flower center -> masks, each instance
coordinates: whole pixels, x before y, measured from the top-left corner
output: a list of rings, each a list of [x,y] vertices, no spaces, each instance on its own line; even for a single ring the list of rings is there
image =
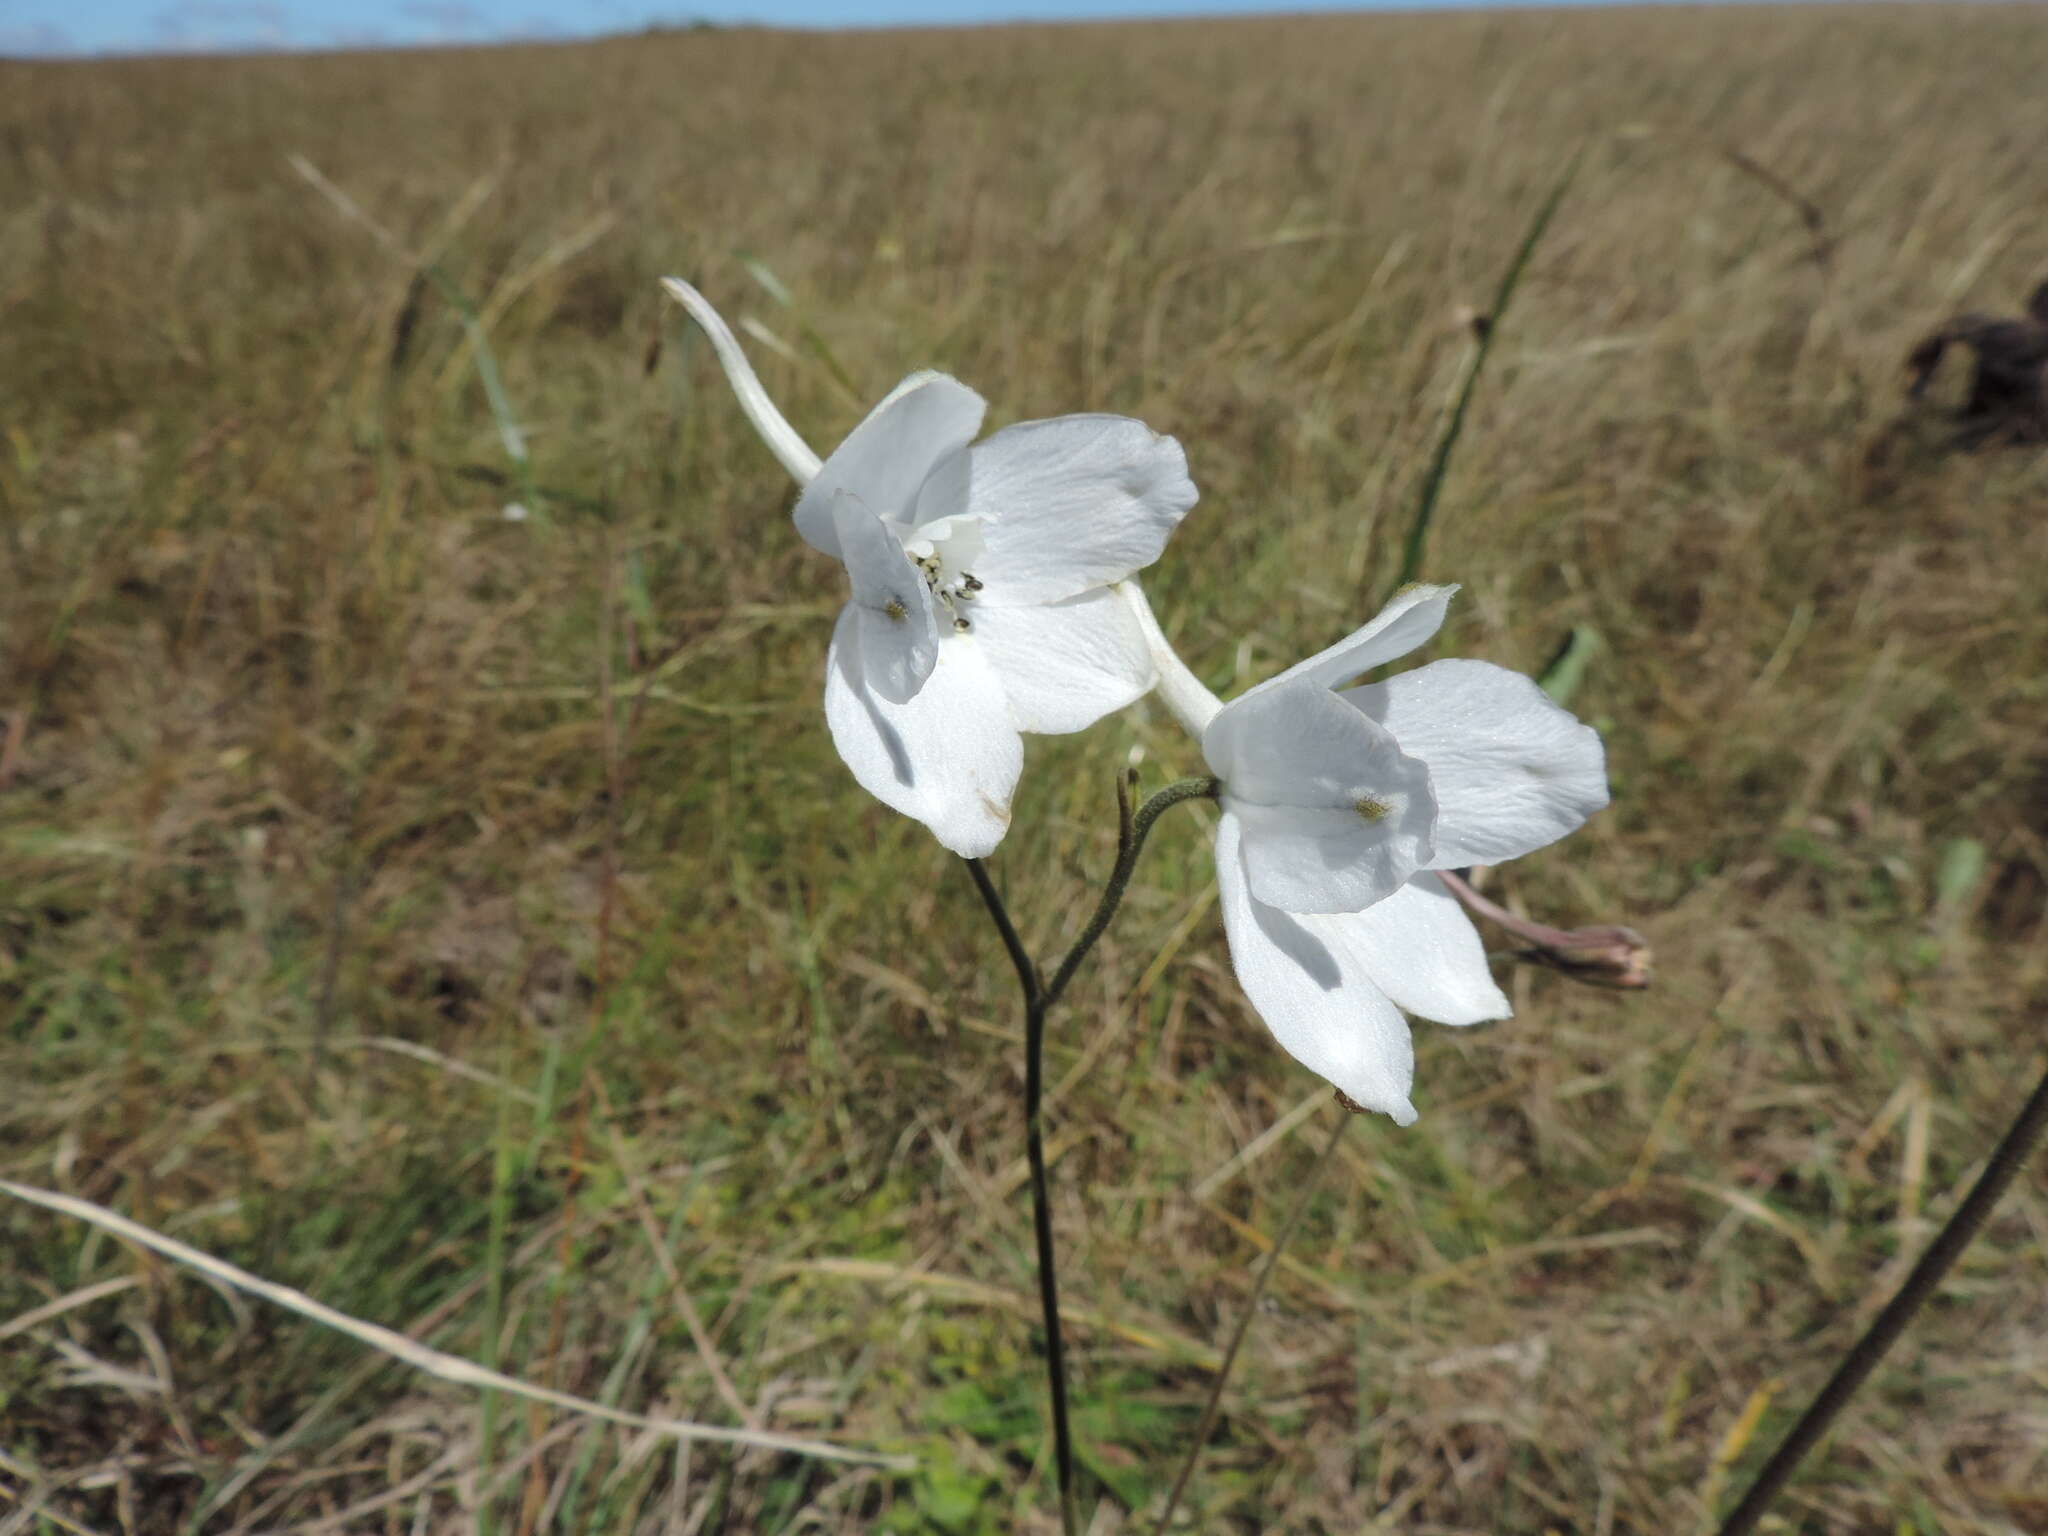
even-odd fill
[[[977,517],[948,516],[910,530],[903,540],[905,552],[922,576],[937,605],[950,617],[952,630],[963,635],[974,627],[964,610],[975,601],[985,584],[968,569],[984,550]]]

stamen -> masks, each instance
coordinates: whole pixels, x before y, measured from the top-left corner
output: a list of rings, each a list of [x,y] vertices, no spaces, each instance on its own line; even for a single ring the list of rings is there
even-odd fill
[[[960,612],[962,606],[973,601],[984,588],[982,580],[969,572],[948,568],[946,552],[920,540],[904,549],[906,556],[921,576],[937,607],[951,618],[953,633],[970,634],[973,626]],[[970,541],[974,550],[980,550],[979,539]]]
[[[1390,814],[1392,808],[1385,802],[1369,796],[1362,796],[1354,802],[1353,809],[1363,820],[1370,824],[1378,824]]]
[[[906,620],[908,611],[906,606],[900,599],[891,597],[884,606],[883,610],[886,616],[892,620],[900,623]]]

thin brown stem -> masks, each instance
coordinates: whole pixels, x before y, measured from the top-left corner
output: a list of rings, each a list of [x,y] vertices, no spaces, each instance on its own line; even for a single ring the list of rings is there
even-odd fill
[[[1279,1258],[1302,1220],[1352,1115],[1348,1111],[1339,1115],[1302,1186],[1300,1196],[1274,1239],[1255,1277],[1253,1288],[1239,1319],[1215,1376],[1199,1423],[1155,1529],[1155,1536],[1165,1536],[1204,1446],[1215,1426],[1225,1386]]]

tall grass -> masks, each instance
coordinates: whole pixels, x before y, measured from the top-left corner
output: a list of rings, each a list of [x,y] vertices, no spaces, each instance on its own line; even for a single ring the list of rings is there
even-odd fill
[[[1418,1126],[1353,1128],[1278,1268],[1182,1513],[1200,1531],[1689,1529],[1726,1501],[1971,1178],[2044,1055],[2048,465],[2039,454],[1867,453],[1898,409],[1907,346],[1957,307],[2008,307],[2041,276],[2048,35],[2025,8],[1438,15],[811,38],[707,29],[574,48],[0,67],[0,1177],[70,1192],[431,1346],[631,1413],[739,1425],[719,1377],[763,1429],[914,1453],[916,1474],[658,1440],[432,1384],[27,1205],[0,1205],[0,1530],[1050,1530],[1010,977],[953,860],[851,786],[821,730],[818,677],[839,577],[792,536],[787,486],[655,278],[676,270],[729,310],[790,419],[821,448],[912,367],[955,371],[1009,420],[1090,408],[1135,414],[1185,441],[1204,499],[1146,585],[1194,667],[1227,692],[1329,642],[1391,578],[1478,308],[1572,149],[1586,154],[1475,392],[1430,531],[1427,575],[1465,583],[1440,649],[1534,671],[1578,627],[1602,636],[1573,700],[1607,735],[1617,803],[1579,838],[1504,870],[1491,893],[1550,921],[1629,921],[1657,946],[1659,989],[1629,1002],[1517,970],[1509,1025],[1419,1032]],[[1197,810],[1153,839],[1125,907],[1049,1037],[1047,1127],[1087,1513],[1115,1530],[1160,1507],[1226,1337],[1334,1110],[1269,1042],[1227,973]],[[2048,1509],[2048,1187],[2032,1172],[1791,1493],[1786,1518],[1813,1531],[2010,1532]],[[1014,841],[991,864],[1030,953],[1058,953],[1115,841],[1108,787],[1135,745],[1162,779],[1197,766],[1173,724],[1149,708],[1078,740],[1033,740]],[[410,254],[399,262],[291,169],[302,154]],[[477,369],[482,334],[529,459],[511,465]],[[1803,215],[1732,150],[1825,215],[1828,261]]]

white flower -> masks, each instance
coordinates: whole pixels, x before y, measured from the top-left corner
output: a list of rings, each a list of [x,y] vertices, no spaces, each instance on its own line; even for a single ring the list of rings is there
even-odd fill
[[[1405,589],[1354,635],[1224,705],[1187,671],[1162,636],[1140,593],[1127,594],[1154,648],[1162,696],[1194,734],[1222,788],[1215,846],[1221,907],[1234,967],[1250,1001],[1284,1048],[1359,1104],[1412,1124],[1413,1048],[1403,1011],[1459,1026],[1510,1016],[1510,1005],[1489,974],[1479,936],[1462,908],[1431,871],[1502,862],[1562,838],[1608,802],[1600,738],[1520,675],[1480,661],[1446,659],[1362,688],[1339,686],[1414,649],[1436,633],[1455,587]]]
[[[990,853],[1005,832],[1022,763],[1021,733],[1075,732],[1148,692],[1156,678],[1141,624],[1113,589],[1156,557],[1197,496],[1179,444],[1126,417],[1079,415],[1013,425],[975,443],[986,405],[977,393],[941,373],[915,373],[881,402],[822,463],[775,409],[722,320],[696,290],[670,277],[663,284],[706,330],[756,431],[803,487],[793,517],[803,538],[847,567],[853,595],[837,622],[827,659],[825,709],[836,747],[862,785],[886,804],[925,823],[946,847],[969,858]]]

